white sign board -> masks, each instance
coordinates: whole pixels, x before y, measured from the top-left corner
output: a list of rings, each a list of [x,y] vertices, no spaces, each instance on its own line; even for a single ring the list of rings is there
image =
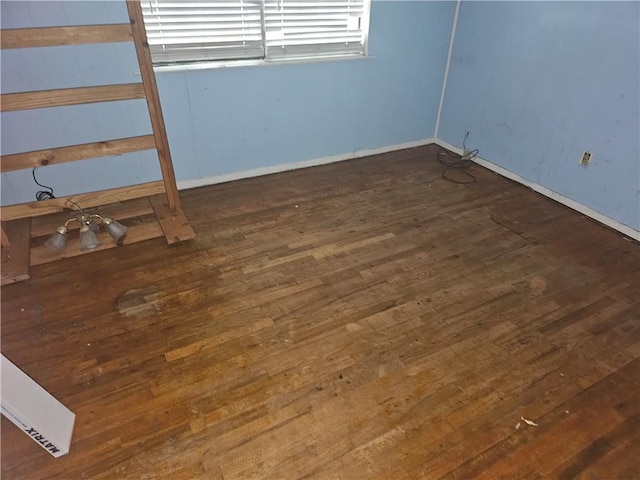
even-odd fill
[[[68,454],[75,420],[75,415],[61,403],[11,362],[0,354],[0,380],[1,386],[0,397],[1,411],[4,415],[42,447],[55,457]]]

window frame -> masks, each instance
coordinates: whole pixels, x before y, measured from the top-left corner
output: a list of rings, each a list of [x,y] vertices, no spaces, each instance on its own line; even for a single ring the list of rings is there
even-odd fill
[[[242,58],[210,58],[179,60],[156,60],[152,51],[152,58],[154,69],[160,71],[174,71],[219,68],[282,64],[318,62],[352,59],[369,58],[369,31],[372,0],[362,0],[362,10],[359,27],[361,42],[358,51],[350,52],[346,51],[309,53],[277,56],[269,56],[268,52],[271,47],[267,46],[266,28],[265,5],[269,0],[254,0],[260,4],[261,14],[260,18],[262,39],[262,55]],[[141,0],[143,4],[154,0]],[[145,21],[145,29],[148,26]]]

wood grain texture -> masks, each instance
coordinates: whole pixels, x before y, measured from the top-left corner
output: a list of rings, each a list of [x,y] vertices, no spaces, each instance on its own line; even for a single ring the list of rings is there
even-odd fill
[[[148,198],[138,198],[108,205],[101,205],[93,208],[87,209],[87,213],[96,213],[108,217],[112,217],[119,221],[150,215],[154,213],[150,204]],[[65,223],[75,213],[68,208],[63,211],[52,215],[32,217],[31,234],[32,238],[44,237],[49,235],[54,231],[56,227]],[[68,225],[70,232],[79,228],[79,224],[73,222]]]
[[[26,48],[99,43],[124,42],[132,40],[131,27],[127,24],[107,24],[105,25],[71,26],[63,27],[50,27],[15,29],[2,29],[0,33],[0,48],[5,49]]]
[[[29,240],[31,221],[30,219],[21,219],[2,223],[2,234],[6,241],[3,241],[1,259],[1,285],[4,285],[29,279]]]
[[[1,171],[4,172],[76,161],[86,159],[119,155],[142,150],[155,149],[155,140],[153,135],[143,135],[143,136],[124,138],[49,149],[1,156],[0,163]]]
[[[90,214],[96,213],[106,217],[114,218],[128,228],[126,235],[122,243],[125,245],[160,237],[164,235],[148,198],[140,198],[108,205],[104,205],[84,210]],[[63,224],[76,213],[70,210],[66,210],[57,214],[33,217],[31,228],[31,241],[30,264],[33,266],[91,253],[79,250],[79,225],[76,221],[68,224],[69,234],[66,250],[61,253],[53,251],[44,246],[44,242],[58,226]],[[94,252],[119,247],[102,228],[98,236],[102,245],[94,250]]]
[[[195,232],[188,222],[181,208],[153,67],[139,0],[127,0],[127,7],[130,19],[130,24],[95,25],[1,30],[2,48],[19,48],[129,41],[133,39],[143,84],[114,85],[18,93],[3,95],[3,111],[10,111],[145,97],[148,106],[153,133],[149,135],[21,153],[4,156],[0,165],[0,171],[5,172],[113,155],[154,148],[157,152],[162,173],[162,181],[135,185],[47,200],[8,206],[1,209],[1,217],[4,221],[60,213],[70,199],[86,208],[149,196],[164,192],[167,199],[166,204],[154,199],[153,206],[154,213],[159,212],[162,229],[169,244],[195,237]],[[158,224],[154,219],[153,227],[146,225],[131,230],[126,243],[135,242],[156,237]],[[39,246],[30,254],[32,264],[48,263],[60,257]],[[68,249],[62,257],[78,256],[77,252]],[[2,244],[6,246],[8,242],[3,231]],[[13,275],[2,278],[15,280],[20,277]]]
[[[173,210],[178,210],[180,206],[180,201],[165,125],[149,46],[146,34],[140,0],[127,0],[127,7],[131,25],[131,29],[145,92],[152,128],[156,141],[156,146],[169,207]]]
[[[166,193],[153,196],[149,197],[152,208],[163,231],[168,244],[173,244],[179,242],[186,241],[195,238],[196,234],[194,230],[181,208],[170,209]]]
[[[0,98],[0,108],[2,112],[72,105],[146,98],[142,83],[131,83],[114,85],[85,87],[26,92],[3,94]]]
[[[1,228],[1,245],[2,247],[6,247],[10,246],[10,242],[4,228]]]
[[[70,455],[55,460],[3,418],[1,472],[3,480],[65,478],[112,479],[386,479],[555,478],[636,479],[639,465],[640,365],[640,249],[638,244],[534,192],[476,166],[474,185],[457,185],[441,180],[435,145],[181,192],[183,207],[199,237],[167,249],[156,239],[32,268],[32,280],[2,287],[2,352],[77,414]],[[536,421],[537,427],[524,425],[520,417]]]
[[[153,195],[164,192],[164,185],[162,181],[155,181],[146,183],[133,185],[95,192],[83,193],[42,201],[38,201],[1,207],[0,210],[0,217],[4,221],[28,217],[32,217],[60,212],[64,210],[68,200],[74,201],[86,208],[109,204],[142,197]]]
[[[77,256],[90,254],[94,252],[121,247],[112,240],[109,234],[102,230],[96,235],[102,244],[92,251],[84,251],[80,250],[79,234],[70,234],[65,251],[61,253],[55,252],[48,248],[41,242],[30,249],[30,263],[32,267],[35,266]],[[154,216],[148,216],[141,218],[137,218],[131,221],[121,223],[126,224],[128,229],[125,237],[122,242],[123,246],[163,236],[163,232]]]

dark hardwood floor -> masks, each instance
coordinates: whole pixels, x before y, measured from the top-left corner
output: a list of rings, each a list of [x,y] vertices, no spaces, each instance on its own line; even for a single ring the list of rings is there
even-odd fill
[[[2,418],[2,479],[184,479],[531,478],[631,479],[640,477],[640,249],[637,243],[523,187],[476,166],[477,184],[457,185],[443,181],[435,147],[431,146],[182,192],[184,208],[198,235],[197,240],[167,248],[161,238],[32,268],[32,280],[2,288],[2,352],[77,414],[70,454],[56,460],[6,420]],[[521,416],[538,424],[529,427]]]

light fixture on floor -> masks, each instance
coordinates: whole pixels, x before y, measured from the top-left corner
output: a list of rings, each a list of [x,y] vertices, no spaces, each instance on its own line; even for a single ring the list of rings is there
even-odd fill
[[[96,214],[86,214],[75,202],[67,201],[78,213],[77,215],[68,219],[64,225],[59,226],[56,230],[45,243],[46,246],[55,251],[61,251],[65,250],[69,231],[68,227],[70,223],[75,222],[80,223],[79,236],[81,250],[93,250],[102,244],[96,235],[99,231],[101,223],[112,238],[116,244],[120,245],[126,236],[127,227],[112,218],[106,217]]]

